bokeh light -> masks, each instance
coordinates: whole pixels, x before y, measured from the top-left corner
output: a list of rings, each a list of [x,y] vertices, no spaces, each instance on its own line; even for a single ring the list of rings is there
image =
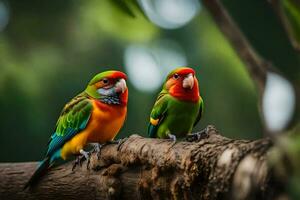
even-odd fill
[[[160,40],[150,45],[140,45],[136,44],[130,45],[126,48],[124,56],[125,69],[129,76],[130,80],[134,87],[141,91],[150,92],[158,89],[162,84],[167,73],[176,67],[188,65],[185,54],[181,47],[176,43],[172,41],[168,40]]]
[[[151,91],[159,87],[159,85],[161,81],[161,74],[158,68],[159,67],[155,61],[155,59],[151,53],[151,51],[145,47],[136,45],[131,45],[126,49],[125,56],[125,65],[128,73],[130,77],[130,80],[136,88],[140,90]]]
[[[263,113],[265,118],[266,124],[270,131],[274,132],[278,132],[282,130],[287,126],[293,115],[295,107],[295,92],[292,86],[288,80],[277,74],[270,71],[267,76],[267,80],[264,94],[263,99]]]
[[[164,1],[158,0],[139,0],[139,3],[143,9],[148,18],[155,24],[163,28],[168,29],[172,29],[179,28],[185,25],[193,19],[193,18],[198,12],[200,8],[200,4],[198,0],[162,0]]]

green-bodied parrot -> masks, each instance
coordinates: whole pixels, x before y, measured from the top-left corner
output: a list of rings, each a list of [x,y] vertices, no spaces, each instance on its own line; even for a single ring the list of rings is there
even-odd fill
[[[150,137],[163,138],[168,138],[176,141],[176,138],[181,138],[185,136],[192,131],[193,127],[197,124],[201,117],[203,113],[203,101],[200,95],[198,83],[194,70],[190,68],[186,67],[181,67],[172,71],[167,77],[163,86],[162,90],[159,94],[150,115],[150,122],[148,128],[148,133]]]

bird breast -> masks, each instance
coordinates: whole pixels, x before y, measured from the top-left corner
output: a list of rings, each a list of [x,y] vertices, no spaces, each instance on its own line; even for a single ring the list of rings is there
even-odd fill
[[[99,102],[94,102],[94,107],[89,123],[87,127],[88,137],[87,141],[88,143],[92,142],[105,143],[105,142],[113,140],[123,125],[124,122],[126,117],[126,106],[114,105],[109,105]]]

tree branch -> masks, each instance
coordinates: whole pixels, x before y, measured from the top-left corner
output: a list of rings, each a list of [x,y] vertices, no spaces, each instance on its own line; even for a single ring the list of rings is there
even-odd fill
[[[223,5],[221,0],[202,0],[203,3],[210,12],[216,23],[220,29],[226,37],[238,55],[245,64],[245,66],[249,74],[256,84],[260,95],[259,104],[260,111],[262,120],[263,118],[261,109],[262,105],[261,104],[267,76],[267,71],[272,71],[286,78],[290,81],[289,79],[273,66],[271,62],[260,57],[237,26],[234,21],[228,13],[226,9]],[[293,84],[296,94],[296,107],[295,114],[293,118],[290,122],[288,128],[295,127],[299,120],[299,115],[300,107],[299,103],[300,97],[300,88],[298,82],[300,81],[290,82]],[[265,132],[269,134],[269,130],[267,130],[264,119],[263,121],[265,128]],[[277,0],[271,0],[275,6]]]
[[[296,40],[292,29],[291,26],[288,21],[286,17],[285,17],[282,9],[283,9],[280,4],[279,0],[268,0],[268,2],[272,4],[274,10],[282,24],[292,45],[295,51],[298,51],[296,52],[300,53],[300,45],[297,40]],[[299,4],[300,6],[300,3],[298,3]]]
[[[222,4],[220,0],[203,0],[203,3],[210,12],[215,21],[221,30],[227,38],[236,52],[245,64],[247,70],[252,78],[257,84],[260,94],[263,94],[266,78],[267,68],[271,67],[271,64],[260,57],[249,43],[246,38],[237,26]]]
[[[233,199],[260,198],[273,196],[276,189],[270,182],[271,178],[270,170],[266,161],[266,154],[272,145],[270,139],[264,139],[255,141],[239,140],[234,140],[223,137],[217,133],[216,129],[210,126],[208,137],[196,142],[179,142],[175,144],[168,140],[144,138],[136,135],[131,136],[122,145],[106,145],[101,152],[101,159],[97,160],[96,155],[92,155],[91,169],[87,170],[85,166],[76,169],[72,172],[72,163],[68,163],[50,170],[48,174],[41,178],[37,186],[23,192],[22,188],[35,169],[38,163],[0,164],[0,199],[112,199],[116,198],[129,199],[135,198],[146,199],[217,199],[228,198]]]

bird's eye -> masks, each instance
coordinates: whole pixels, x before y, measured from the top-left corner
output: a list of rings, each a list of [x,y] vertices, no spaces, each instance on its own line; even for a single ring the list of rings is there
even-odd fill
[[[108,79],[104,79],[101,81],[105,84],[108,84],[109,82],[109,80]]]
[[[174,79],[178,79],[179,77],[179,75],[178,74],[174,74],[173,77]]]

